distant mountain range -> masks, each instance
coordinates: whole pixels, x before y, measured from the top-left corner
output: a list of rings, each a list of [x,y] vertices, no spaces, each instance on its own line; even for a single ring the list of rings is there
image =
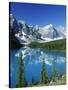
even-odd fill
[[[17,43],[21,44],[25,45],[23,44],[28,44],[32,42],[33,41],[43,42],[47,42],[59,39],[65,38],[66,36],[66,31],[64,27],[61,27],[56,29],[52,24],[46,25],[42,27],[37,26],[39,25],[32,26],[28,25],[25,21],[20,20],[16,20],[16,18],[12,15],[14,14],[10,14],[9,18],[10,24],[9,22],[10,31],[10,35],[11,41]]]

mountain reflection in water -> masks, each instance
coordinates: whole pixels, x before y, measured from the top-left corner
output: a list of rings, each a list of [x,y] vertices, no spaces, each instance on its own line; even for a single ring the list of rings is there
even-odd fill
[[[11,73],[10,72],[11,80],[11,86],[14,87],[16,86],[17,80],[17,76],[18,66],[18,62],[19,58],[18,60],[20,52],[22,52],[23,57],[22,57],[24,60],[25,69],[25,73],[26,81],[29,83],[31,83],[32,79],[33,76],[35,81],[41,80],[40,79],[41,66],[44,58],[45,63],[48,76],[48,78],[50,78],[52,73],[52,64],[53,60],[55,60],[55,64],[56,72],[59,73],[61,71],[63,75],[65,73],[66,61],[65,63],[66,59],[66,56],[65,58],[64,53],[57,51],[43,51],[39,48],[35,49],[32,49],[28,47],[23,47],[25,48],[20,48],[19,50],[17,49],[11,50],[10,55],[10,63],[11,61],[10,65],[11,63],[10,67],[11,65],[10,69]]]

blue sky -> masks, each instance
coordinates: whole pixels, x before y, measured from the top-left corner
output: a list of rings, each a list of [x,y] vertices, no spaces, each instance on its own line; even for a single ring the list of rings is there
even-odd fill
[[[36,4],[28,3],[30,4],[26,3],[21,3],[11,2],[10,7],[10,13],[11,13],[15,16],[17,20],[22,20],[26,21],[29,25],[36,25],[36,24],[40,26],[43,26],[49,24],[54,24],[52,25],[57,26],[61,25],[65,27],[66,25],[66,6],[60,5],[55,5],[41,4]]]

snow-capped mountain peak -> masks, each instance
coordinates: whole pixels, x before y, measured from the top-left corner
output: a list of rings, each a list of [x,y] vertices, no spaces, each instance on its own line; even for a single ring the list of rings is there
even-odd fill
[[[10,14],[10,27],[11,35],[13,35],[12,38],[13,40],[13,37],[16,37],[22,45],[23,44],[25,43],[26,44],[34,40],[36,41],[40,40],[45,41],[49,41],[50,39],[50,41],[55,39],[56,38],[57,40],[58,36],[60,39],[60,37],[64,38],[66,35],[66,31],[64,27],[55,28],[53,24],[51,24],[40,27],[38,25],[32,26],[31,24],[31,26],[26,23],[25,21],[21,20],[16,20],[16,18],[12,15],[14,14]]]
[[[39,26],[37,25],[36,24],[34,28],[37,30],[39,29]]]
[[[52,39],[58,36],[59,36],[58,33],[53,24],[48,24],[50,25],[47,25],[43,27],[41,27],[41,29],[39,31],[40,34],[42,34],[42,38],[45,38],[43,39],[47,38]]]
[[[47,25],[42,28],[47,29],[53,28],[53,24],[48,24],[50,25]]]
[[[22,20],[18,20],[18,23],[20,23],[24,25],[26,24],[26,22]]]

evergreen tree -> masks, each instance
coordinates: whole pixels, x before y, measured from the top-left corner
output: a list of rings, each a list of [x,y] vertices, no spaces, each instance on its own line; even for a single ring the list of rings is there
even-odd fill
[[[56,81],[56,74],[55,63],[55,58],[52,63],[52,78],[50,78],[54,81]]]
[[[58,79],[61,80],[62,78],[62,73],[61,69],[62,71],[61,66],[58,74]]]
[[[40,83],[43,84],[48,84],[49,81],[48,80],[47,72],[45,66],[45,62],[44,59],[42,63],[41,76]]]
[[[23,57],[22,53],[20,53],[18,63],[18,82],[16,86],[17,87],[24,87],[26,83],[24,71],[24,60],[22,59]]]

